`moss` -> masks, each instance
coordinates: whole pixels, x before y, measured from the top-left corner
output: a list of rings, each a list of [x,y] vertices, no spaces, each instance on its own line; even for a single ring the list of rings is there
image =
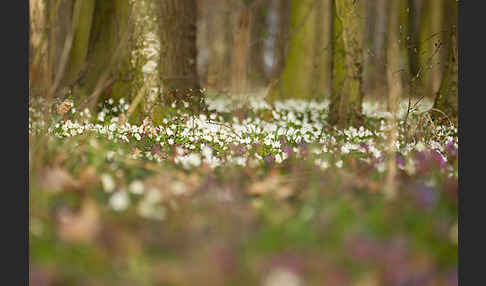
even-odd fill
[[[316,11],[312,11],[314,0],[294,0],[292,3],[291,28],[290,35],[294,34],[290,41],[289,52],[281,79],[281,87],[279,95],[280,98],[296,97],[297,98],[307,98],[311,95],[313,64],[314,34],[314,24]]]

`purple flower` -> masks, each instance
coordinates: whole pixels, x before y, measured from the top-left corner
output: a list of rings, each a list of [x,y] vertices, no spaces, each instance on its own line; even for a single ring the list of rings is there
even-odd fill
[[[420,184],[416,189],[415,192],[415,196],[417,200],[420,204],[426,208],[433,208],[437,202],[439,197],[438,198],[438,193],[434,187],[428,186],[424,184]]]
[[[368,144],[367,144],[363,142],[359,144],[361,145],[360,146],[366,150],[366,152],[369,152],[369,148]]]
[[[283,150],[288,156],[289,157],[291,156],[293,152],[292,148],[288,145],[284,147]]]
[[[457,150],[454,146],[454,143],[451,141],[449,141],[446,146],[446,150],[450,155],[455,156],[457,154]]]
[[[397,164],[400,166],[405,166],[405,163],[403,157],[399,154],[397,154],[396,159]]]
[[[272,163],[275,161],[275,157],[274,156],[270,154],[271,155],[266,155],[264,158],[264,162],[268,165],[274,164]]]
[[[433,152],[432,153],[432,157],[438,162],[441,169],[445,169],[447,167],[447,163],[442,155],[437,151]]]

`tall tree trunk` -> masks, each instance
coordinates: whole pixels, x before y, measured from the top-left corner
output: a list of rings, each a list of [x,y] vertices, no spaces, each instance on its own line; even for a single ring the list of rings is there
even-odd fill
[[[167,103],[176,101],[179,103],[186,102],[190,102],[194,110],[199,110],[201,106],[202,100],[197,70],[196,24],[197,14],[197,9],[196,0],[161,0],[160,5],[160,43],[161,41],[159,72],[164,91],[164,97]]]
[[[401,62],[402,55],[400,31],[400,23],[399,16],[401,7],[400,0],[389,0],[389,6],[388,10],[390,16],[387,21],[388,27],[386,63],[387,68],[386,71],[386,75],[387,83],[384,91],[387,95],[388,102],[387,103],[388,110],[393,113],[397,112],[399,103],[403,89],[402,73],[400,72],[403,68]]]
[[[82,107],[86,106],[93,107],[99,97],[105,95],[116,97],[127,97],[129,93],[130,80],[125,80],[129,71],[130,61],[130,48],[128,44],[131,31],[129,23],[130,11],[129,1],[119,0],[61,0],[49,2],[48,17],[50,25],[49,40],[48,72],[51,83],[51,88],[57,91],[57,95],[67,87],[71,90],[76,101],[80,102]]]
[[[444,68],[445,68],[439,89],[435,98],[434,108],[443,112],[452,120],[457,119],[458,111],[458,63],[457,58],[458,54],[457,45],[457,2],[449,2],[444,5],[445,20],[446,18],[447,20],[444,25],[444,29],[449,37],[443,41],[446,49],[448,53],[448,57]],[[443,117],[443,115],[439,113],[433,113],[435,118]]]
[[[384,188],[385,194],[390,200],[396,196],[397,188],[397,184],[396,177],[397,173],[396,152],[396,147],[395,143],[398,137],[397,113],[402,90],[402,83],[400,73],[395,72],[400,69],[400,42],[399,31],[400,23],[399,18],[400,0],[388,0],[389,7],[383,11],[388,15],[390,15],[389,20],[383,24],[388,26],[387,53],[385,56],[387,67],[386,73],[387,83],[384,88],[384,92],[388,94],[388,109],[392,115],[389,119],[390,128],[387,135],[388,144],[387,157],[387,161],[388,169]]]
[[[291,0],[273,0],[276,1],[278,16],[278,31],[276,36],[275,55],[275,63],[272,69],[272,74],[271,78],[274,79],[280,78],[285,66],[285,60],[288,53],[288,49],[290,24],[291,4]]]
[[[289,50],[285,63],[285,67],[281,79],[280,98],[294,97],[307,98],[311,96],[311,86],[313,66],[313,62],[315,34],[315,21],[316,13],[314,0],[294,0],[292,3],[292,11],[290,37],[291,35]]]
[[[419,36],[422,17],[422,0],[408,0],[408,4],[406,9],[408,18],[407,29],[406,34],[407,32],[407,44],[409,51],[408,55],[409,61],[409,72],[411,77],[416,76],[418,72],[420,67],[419,58]]]
[[[343,23],[336,11],[336,0],[331,0],[331,10],[332,14],[331,31],[331,50],[332,54],[331,69],[331,100],[329,114],[329,124],[336,125],[339,121],[341,97],[344,90],[344,86],[346,78],[345,63],[345,54],[343,38]]]
[[[363,85],[363,89],[365,93],[381,99],[386,99],[386,88],[384,88],[386,84],[386,64],[387,34],[388,10],[389,0],[377,0],[375,1],[366,1],[366,22],[365,39],[364,43],[365,47],[364,58]]]
[[[235,99],[240,99],[247,94],[247,77],[249,44],[250,36],[250,31],[252,23],[252,9],[246,7],[239,13],[235,35],[233,41],[233,47],[231,67],[231,92]]]
[[[331,93],[331,69],[330,71],[331,63],[331,39],[330,35],[332,32],[331,28],[332,16],[331,10],[332,8],[331,0],[317,0],[315,11],[316,9],[315,30],[315,39],[314,60],[312,84],[311,93],[316,95],[320,98],[327,96]]]
[[[207,68],[207,74],[206,81],[208,88],[220,92],[229,85],[229,80],[231,73],[229,67],[230,64],[229,59],[232,38],[229,38],[230,34],[226,31],[230,29],[229,21],[231,13],[229,5],[227,1],[212,0],[208,0],[204,8],[204,17],[206,18],[207,26],[206,32],[208,49]]]
[[[118,99],[123,97],[127,99],[130,95],[130,59],[131,53],[130,38],[132,31],[130,24],[130,11],[131,7],[127,0],[113,0],[107,1],[96,0],[96,6],[94,11],[93,22],[91,28],[89,48],[86,67],[80,72],[82,79],[79,81],[84,82],[82,89],[87,95],[98,92],[101,99],[108,97]]]
[[[441,44],[442,40],[441,37],[443,33],[441,32],[442,26],[442,8],[443,0],[429,0],[424,3],[422,17],[419,34],[419,69],[421,69],[421,73],[419,79],[421,88],[418,95],[422,96],[431,97],[438,91],[441,79],[441,51],[442,49]]]
[[[29,84],[30,96],[41,96],[46,88],[41,86],[45,85],[48,81],[47,77],[48,73],[47,69],[48,49],[45,30],[46,30],[46,4],[41,0],[31,0],[29,3],[29,17],[30,21],[29,26]]]
[[[359,2],[351,0],[336,0],[336,11],[337,15],[342,22],[342,33],[345,55],[344,55],[346,71],[346,78],[340,100],[339,109],[339,116],[338,125],[342,127],[346,126],[352,123],[355,115],[361,115],[363,95],[362,84],[362,68],[363,64],[362,55],[363,51],[362,46],[363,43],[360,19],[361,20]]]
[[[253,89],[257,89],[267,85],[268,83],[268,79],[265,71],[264,52],[264,44],[267,39],[268,31],[267,18],[268,10],[270,7],[270,1],[262,1],[257,5],[252,7],[253,12],[253,16],[250,34],[249,53],[249,58],[250,58],[248,70],[250,87]]]

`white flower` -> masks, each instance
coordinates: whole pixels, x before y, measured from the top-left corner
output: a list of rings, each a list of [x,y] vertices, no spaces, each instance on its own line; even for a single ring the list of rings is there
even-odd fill
[[[130,203],[130,199],[128,195],[125,191],[118,191],[111,196],[109,202],[110,206],[116,211],[122,211],[126,209],[129,205]]]
[[[415,149],[420,152],[424,151],[425,150],[425,146],[421,141],[415,145]]]
[[[343,166],[343,162],[344,161],[340,160],[339,161],[335,163],[336,167],[341,168]]]
[[[302,286],[303,284],[302,279],[294,272],[282,267],[278,267],[278,268],[272,270],[268,275],[265,280],[263,284],[265,286]]]
[[[101,175],[101,181],[103,188],[105,191],[110,193],[111,192],[115,189],[115,183],[112,177],[108,174],[105,173]]]
[[[136,194],[142,194],[144,190],[144,185],[141,181],[137,180],[135,180],[131,182],[128,188],[131,193]]]

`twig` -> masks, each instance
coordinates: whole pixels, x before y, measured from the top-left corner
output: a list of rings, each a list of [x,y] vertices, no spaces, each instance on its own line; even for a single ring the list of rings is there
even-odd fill
[[[242,138],[239,134],[234,131],[234,129],[229,126],[226,125],[226,124],[218,122],[214,122],[210,120],[206,122],[209,122],[207,123],[218,125],[223,126],[231,130],[233,133],[234,134],[240,138],[241,140]]]

